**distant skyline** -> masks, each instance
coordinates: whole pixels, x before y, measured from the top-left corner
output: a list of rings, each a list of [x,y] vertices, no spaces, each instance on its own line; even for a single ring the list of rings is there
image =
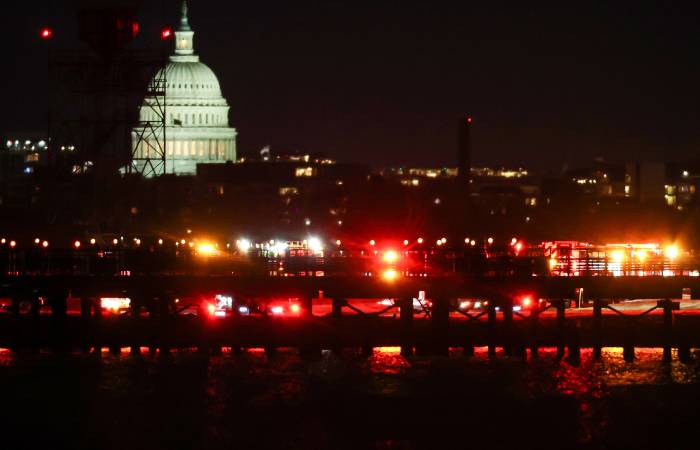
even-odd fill
[[[342,161],[368,162],[375,167],[405,165],[456,166],[457,119],[466,113],[473,116],[473,165],[524,166],[538,170],[589,164],[596,155],[612,161],[630,159],[698,159],[700,147],[700,39],[698,32],[699,5],[648,6],[637,2],[616,2],[612,5],[519,3],[514,7],[483,2],[352,1],[241,2],[190,0],[190,22],[197,33],[195,45],[203,61],[214,70],[231,105],[230,123],[239,130],[239,154],[254,153],[267,144],[274,152],[295,151],[323,152]],[[75,33],[74,22],[63,1],[15,2],[4,5],[5,65],[0,69],[3,91],[2,131],[42,129],[46,119],[46,52],[36,35],[40,26],[50,21],[57,37],[51,45],[76,46],[64,33]],[[177,24],[180,0],[147,0],[141,12],[140,45],[157,44],[161,24]],[[165,4],[166,20],[159,20]]]

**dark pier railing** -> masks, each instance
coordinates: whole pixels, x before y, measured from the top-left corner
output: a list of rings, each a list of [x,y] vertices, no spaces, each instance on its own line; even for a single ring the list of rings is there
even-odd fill
[[[494,356],[501,347],[506,356],[523,356],[528,348],[533,356],[543,347],[557,347],[557,355],[577,362],[582,348],[592,348],[595,357],[600,357],[602,347],[623,347],[626,360],[633,360],[635,347],[664,348],[664,359],[669,360],[675,347],[680,361],[689,361],[691,348],[700,346],[700,314],[679,310],[679,301],[670,300],[685,288],[700,288],[697,278],[650,278],[638,279],[554,278],[492,279],[444,278],[405,280],[389,283],[370,278],[246,279],[229,277],[163,277],[12,277],[2,280],[3,296],[9,300],[7,312],[0,315],[0,347],[22,350],[52,349],[62,351],[81,349],[98,353],[107,346],[115,353],[128,346],[134,354],[144,348],[165,353],[174,348],[196,347],[205,352],[218,352],[222,348],[262,347],[273,353],[276,347],[298,347],[304,355],[312,357],[324,349],[356,347],[400,346],[404,355],[421,354],[446,355],[450,347],[462,347],[466,356],[474,353],[474,347],[488,347],[489,355]],[[236,297],[294,296],[302,301],[299,317],[244,316],[236,313],[225,317],[213,317],[200,309],[197,314],[185,315],[176,298],[194,294],[208,295],[223,291],[235,293]],[[122,315],[106,314],[99,304],[99,297],[113,293],[127,294],[131,299],[130,309]],[[609,301],[613,298],[661,298],[651,308],[634,314],[619,309]],[[394,302],[374,313],[366,313],[352,301],[358,298],[392,298]],[[567,309],[576,288],[584,288],[593,306],[586,311]],[[460,309],[458,299],[476,296],[490,299],[485,310],[471,312]],[[545,300],[523,310],[514,310],[514,293],[525,291]],[[320,289],[330,301],[329,313],[322,316],[313,315],[314,300]],[[431,300],[430,305],[415,309],[414,296],[423,289]],[[68,297],[79,298],[80,314],[68,314]],[[394,318],[385,314],[395,310]],[[20,308],[22,301],[31,307]]]

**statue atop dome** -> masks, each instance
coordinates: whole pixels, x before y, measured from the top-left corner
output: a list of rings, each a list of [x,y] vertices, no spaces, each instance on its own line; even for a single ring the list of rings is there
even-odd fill
[[[181,10],[180,31],[191,31],[188,18],[188,10],[187,1],[183,0]]]

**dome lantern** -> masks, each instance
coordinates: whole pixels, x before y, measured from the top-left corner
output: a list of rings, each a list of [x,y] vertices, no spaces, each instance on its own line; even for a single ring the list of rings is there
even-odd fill
[[[170,59],[181,57],[185,57],[179,59],[190,61],[197,61],[198,59],[194,53],[193,41],[194,33],[189,24],[188,13],[188,9],[186,0],[183,0],[181,14],[180,27],[175,32],[175,55]]]

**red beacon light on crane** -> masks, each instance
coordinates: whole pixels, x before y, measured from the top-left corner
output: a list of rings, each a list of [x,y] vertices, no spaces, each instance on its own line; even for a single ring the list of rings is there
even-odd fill
[[[169,27],[164,27],[161,31],[161,39],[163,40],[167,40],[171,38],[173,34],[173,32],[171,28]]]
[[[45,26],[46,27],[42,27],[39,31],[39,37],[43,40],[48,40],[52,38],[53,36],[53,31],[51,27]]]

